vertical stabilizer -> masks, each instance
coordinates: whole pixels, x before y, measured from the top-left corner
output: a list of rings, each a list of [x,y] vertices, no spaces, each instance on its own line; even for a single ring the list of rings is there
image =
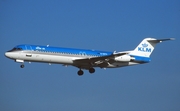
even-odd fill
[[[170,40],[174,40],[174,38],[164,39],[160,39],[150,38],[146,38],[135,48],[136,49],[129,53],[132,55],[135,55],[145,57],[150,57],[150,56],[154,49],[157,43],[160,43],[164,41]]]

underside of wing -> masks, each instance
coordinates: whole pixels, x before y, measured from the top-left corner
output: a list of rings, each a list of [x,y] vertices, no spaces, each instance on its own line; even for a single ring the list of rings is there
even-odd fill
[[[117,56],[127,55],[126,54],[128,53],[126,52],[122,52],[124,53],[119,52],[121,53],[114,53],[116,52],[112,53],[111,55],[106,56],[96,57],[81,59],[77,59],[72,62],[74,62],[74,66],[78,67],[79,68],[90,69],[88,68],[95,67],[101,67],[101,68],[105,67],[111,63],[114,62],[114,58]]]

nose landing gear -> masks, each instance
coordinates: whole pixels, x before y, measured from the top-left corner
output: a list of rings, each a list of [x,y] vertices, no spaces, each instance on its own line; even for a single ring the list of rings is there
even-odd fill
[[[24,63],[23,63],[19,66],[22,68],[24,68]]]
[[[24,64],[21,64],[20,67],[23,68],[24,68]]]

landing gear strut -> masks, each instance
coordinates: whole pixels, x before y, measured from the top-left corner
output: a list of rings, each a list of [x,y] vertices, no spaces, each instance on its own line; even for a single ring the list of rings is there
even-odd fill
[[[84,73],[81,69],[77,72],[79,76],[82,76]]]
[[[95,71],[95,69],[94,68],[90,68],[89,71],[89,73],[94,73]]]

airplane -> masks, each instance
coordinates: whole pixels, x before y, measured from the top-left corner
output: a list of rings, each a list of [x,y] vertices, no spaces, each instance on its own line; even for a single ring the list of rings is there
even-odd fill
[[[174,40],[174,38],[160,39],[150,38],[146,38],[141,41],[141,42],[134,50],[118,52],[114,51],[115,52],[104,51],[81,49],[68,48],[58,47],[54,47],[47,45],[48,46],[34,45],[27,45],[29,44],[19,45],[15,46],[12,50],[5,52],[5,56],[17,62],[21,63],[20,67],[24,69],[24,62],[39,62],[53,64],[63,64],[63,66],[67,66],[70,65],[79,68],[79,71],[76,73],[80,76],[84,74],[83,70],[89,70],[89,73],[94,73],[96,67],[104,68],[116,68],[120,67],[129,66],[140,64],[148,63],[151,61],[150,56],[154,49],[157,43],[160,43],[164,41],[170,40]]]

